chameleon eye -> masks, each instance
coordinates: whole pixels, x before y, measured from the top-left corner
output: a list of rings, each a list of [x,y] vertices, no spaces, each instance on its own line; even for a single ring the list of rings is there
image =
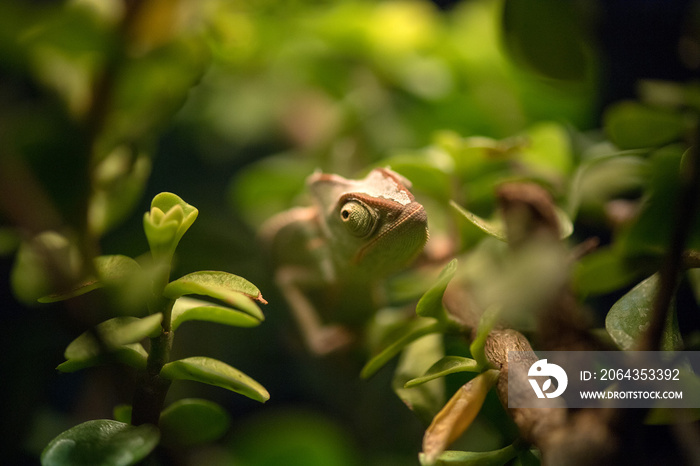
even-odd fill
[[[340,210],[340,217],[343,223],[351,234],[358,237],[364,237],[372,233],[377,223],[377,216],[375,212],[365,205],[357,201],[353,200],[345,203]]]

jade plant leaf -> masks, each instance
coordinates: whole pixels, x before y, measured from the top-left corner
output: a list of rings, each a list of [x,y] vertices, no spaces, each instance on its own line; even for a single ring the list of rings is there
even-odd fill
[[[448,317],[442,303],[442,299],[446,288],[450,281],[454,277],[457,267],[457,259],[452,259],[444,268],[441,272],[436,282],[421,298],[417,304],[416,309],[416,313],[422,317],[430,317],[436,319],[441,322],[446,322]]]
[[[144,349],[138,342],[144,338],[154,336],[160,329],[162,314],[158,313],[142,318],[127,316],[110,319],[96,326],[94,330],[86,331],[70,343],[66,349],[64,355],[67,361],[58,366],[58,369],[64,372],[71,372],[101,363],[106,358],[111,358],[117,361],[139,368],[144,366],[147,355]]]
[[[507,235],[505,225],[499,217],[489,220],[483,218],[465,209],[453,201],[450,201],[450,205],[460,214],[472,224],[485,233],[502,241],[507,242]],[[555,206],[555,213],[558,219],[560,238],[565,239],[573,233],[573,223],[567,214],[561,209]]]
[[[541,466],[541,461],[539,455],[540,454],[536,454],[536,450],[532,449],[524,449],[519,451],[517,455],[519,460],[520,466]]]
[[[640,212],[621,241],[626,255],[630,257],[650,257],[660,259],[669,245],[673,240],[673,233],[679,222],[679,216],[681,212],[678,207],[683,202],[682,197],[683,187],[688,170],[686,165],[692,158],[692,151],[684,145],[677,145],[673,144],[661,148],[653,152],[648,159],[650,163],[646,191],[648,195],[643,204]],[[695,215],[688,226],[688,236],[685,246],[686,250],[700,250],[700,216]]]
[[[135,343],[124,345],[111,349],[108,354],[99,354],[98,352],[90,353],[84,353],[76,357],[69,359],[57,366],[57,370],[66,373],[74,372],[81,369],[101,364],[104,362],[114,361],[134,367],[138,369],[143,369],[146,367],[148,354],[140,343]]]
[[[176,401],[161,412],[159,425],[162,437],[162,442],[167,445],[188,446],[198,445],[216,440],[225,434],[230,424],[230,418],[227,412],[219,405],[211,401],[200,399],[189,398]]]
[[[526,136],[528,143],[521,148],[519,160],[536,172],[541,172],[546,175],[553,175],[561,177],[567,176],[572,171],[573,159],[570,138],[564,126],[550,122],[541,122],[528,129]]]
[[[97,354],[100,346],[95,337],[96,333],[107,348],[115,348],[119,346],[135,343],[146,337],[154,335],[160,328],[162,314],[158,313],[144,318],[139,318],[128,316],[112,318],[96,326],[94,331],[87,331],[70,343],[65,352],[66,359],[76,359]]]
[[[480,217],[473,213],[468,211],[453,201],[450,201],[450,205],[459,213],[471,223],[485,233],[502,241],[506,242],[507,240],[504,224],[498,220],[487,220]]]
[[[148,153],[139,151],[128,144],[123,144],[114,148],[95,165],[93,191],[90,200],[88,210],[88,218],[91,231],[100,236],[117,225],[132,212],[141,197],[152,167],[151,157]]]
[[[424,434],[423,447],[424,461],[428,464],[434,464],[436,460],[450,444],[460,436],[471,424],[481,409],[488,392],[498,379],[499,371],[491,369],[478,375],[460,388],[436,416]]]
[[[680,139],[685,129],[683,116],[679,113],[650,107],[634,102],[623,102],[609,108],[604,117],[604,126],[609,137],[620,149],[629,149],[659,146]]]
[[[269,394],[263,386],[245,374],[221,361],[205,357],[191,357],[166,363],[160,373],[162,377],[172,380],[190,380],[220,387],[246,396],[257,401],[264,402],[269,399]]]
[[[186,297],[181,297],[175,303],[172,310],[172,329],[175,330],[183,323],[190,320],[207,321],[231,326],[244,327],[254,327],[260,324],[262,321],[254,317],[247,313],[241,312],[231,308],[221,306],[204,301]]]
[[[445,356],[430,367],[423,376],[415,378],[406,382],[405,387],[409,388],[417,386],[435,379],[441,377],[451,374],[461,372],[479,372],[480,368],[476,360],[469,358],[457,356]]]
[[[517,2],[506,2],[503,8],[502,19],[504,44],[512,57],[520,63],[532,70],[554,80],[583,81],[589,74],[591,65],[583,31],[574,19],[577,13],[570,3],[553,0],[538,0],[525,3]]]
[[[131,423],[132,413],[132,406],[127,404],[119,404],[114,407],[112,413],[113,417],[116,421],[123,422],[129,424]]]
[[[584,295],[596,295],[609,293],[632,283],[639,275],[639,271],[630,265],[619,248],[603,247],[583,257],[575,266],[573,276],[573,285],[578,292]]]
[[[518,451],[513,445],[509,445],[501,449],[492,451],[484,452],[450,451],[444,451],[437,459],[434,463],[428,463],[426,455],[422,453],[420,457],[421,466],[427,466],[431,465],[438,466],[501,466],[506,464],[518,455]]]
[[[127,256],[121,255],[106,255],[95,258],[94,263],[99,278],[90,278],[82,282],[72,289],[67,291],[54,293],[40,298],[38,302],[47,303],[65,300],[74,297],[79,296],[101,287],[107,283],[121,280],[131,275],[136,274],[141,272],[141,267],[135,260]]]
[[[264,320],[264,316],[258,307],[252,300],[256,300],[265,304],[266,303],[257,287],[244,278],[226,272],[212,271],[201,271],[186,275],[169,283],[164,290],[164,296],[171,299],[177,299],[184,295],[192,294],[205,295],[225,302],[235,308],[247,313],[259,320]]]
[[[129,466],[137,463],[146,457],[157,445],[160,437],[158,429],[151,425],[131,426],[121,422],[110,420],[91,420],[76,426],[60,434],[50,442],[41,455],[41,466]]]
[[[64,277],[67,283],[80,281],[81,265],[81,255],[78,247],[74,240],[68,236],[54,231],[44,231],[27,240],[20,243],[10,276],[13,293],[19,300],[29,305],[34,304],[37,300],[41,301],[42,297],[51,293],[62,291],[58,289],[55,278],[59,276]],[[52,265],[50,269],[48,266],[47,259]]]
[[[151,203],[151,210],[144,214],[143,224],[145,233],[151,250],[155,257],[171,257],[181,238],[194,222],[198,215],[198,210],[193,206],[187,203],[174,193],[162,192],[155,196]]]
[[[421,421],[427,424],[445,403],[445,385],[444,380],[435,380],[431,383],[424,384],[418,387],[406,388],[406,382],[424,372],[432,362],[444,356],[444,345],[442,335],[438,334],[432,334],[418,340],[407,346],[401,355],[392,380],[392,387],[394,391],[407,407],[413,411]]]
[[[100,279],[106,281],[114,281],[119,280],[134,274],[138,274],[141,270],[141,267],[136,260],[130,257],[122,255],[103,255],[105,256],[100,256],[95,259],[95,265]]]
[[[641,282],[614,304],[608,313],[605,323],[606,329],[611,337],[622,350],[632,350],[648,327],[653,312],[654,300],[659,285],[659,275],[655,274]],[[670,351],[678,349],[682,343],[681,337],[676,316],[675,306],[673,304],[668,313],[668,317],[662,338],[661,346],[662,350]]]
[[[401,153],[382,161],[382,166],[389,166],[394,170],[411,180],[414,189],[427,194],[437,199],[447,201],[451,195],[451,185],[449,177],[453,170],[454,162],[450,156],[443,151],[433,147],[411,153]]]
[[[641,191],[645,182],[648,160],[644,158],[647,152],[643,149],[620,151],[610,149],[610,153],[594,156],[581,162],[569,182],[568,198],[566,211],[574,219],[580,210],[587,211],[599,211],[604,209],[605,204],[611,200]]]
[[[422,318],[420,318],[409,322],[398,331],[393,341],[365,364],[360,374],[362,378],[369,378],[399,353],[404,347],[422,337],[434,333],[438,333],[444,330],[445,325],[439,322]]]

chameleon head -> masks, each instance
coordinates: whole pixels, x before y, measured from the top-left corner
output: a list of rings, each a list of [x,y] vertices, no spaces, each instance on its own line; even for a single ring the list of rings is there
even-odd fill
[[[363,180],[349,180],[339,176],[319,173],[312,175],[309,180],[309,187],[321,214],[320,218],[322,229],[339,263],[357,266],[364,273],[374,276],[389,273],[403,266],[420,253],[428,238],[427,217],[423,206],[416,201],[410,190],[411,185],[409,181],[389,169],[373,169]]]

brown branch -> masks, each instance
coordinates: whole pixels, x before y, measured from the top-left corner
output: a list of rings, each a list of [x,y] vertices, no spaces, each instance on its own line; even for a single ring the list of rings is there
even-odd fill
[[[508,366],[508,351],[532,351],[531,344],[525,336],[513,329],[497,329],[492,331],[486,341],[485,353],[488,359],[500,372],[496,387],[499,399],[514,421],[523,439],[535,445],[542,453],[543,465],[585,465],[594,464],[598,466],[624,464],[682,464],[682,452],[672,444],[673,438],[669,437],[666,446],[660,440],[668,431],[661,428],[643,425],[640,418],[631,423],[616,409],[592,409],[570,410],[563,408],[508,408],[508,401],[532,390],[525,376],[512,381]],[[553,204],[541,187],[520,184],[509,188],[501,199],[503,215],[514,215],[510,223],[506,220],[506,224],[514,226],[517,239],[511,246],[518,249],[532,240],[558,241],[558,231],[552,227],[551,218],[546,211],[548,203],[553,210]],[[559,339],[548,344],[560,350],[598,349],[581,321],[576,300],[565,285],[560,293],[555,293],[549,303],[542,303],[543,309],[540,317],[548,323],[551,334],[557,334]],[[444,304],[453,316],[473,331],[478,324],[478,312],[472,307],[468,287],[456,283],[450,285],[445,296]],[[524,222],[525,227],[516,224],[515,217]],[[535,190],[541,190],[540,194],[534,195]],[[537,360],[533,354],[533,363]]]
[[[517,425],[522,437],[544,451],[552,432],[560,430],[567,420],[567,411],[561,408],[543,409],[517,408],[508,408],[509,395],[514,399],[532,389],[526,379],[511,383],[511,393],[509,388],[508,351],[533,351],[529,341],[521,333],[511,329],[495,329],[489,335],[485,344],[485,353],[490,363],[501,371],[496,386],[499,399]],[[534,184],[512,183],[501,187],[498,191],[501,211],[504,218],[510,245],[515,249],[525,246],[529,241],[546,241],[559,242],[559,226],[551,198],[544,189]],[[444,303],[449,312],[466,327],[475,330],[479,322],[479,314],[471,304],[468,287],[458,283],[451,283],[444,298]]]

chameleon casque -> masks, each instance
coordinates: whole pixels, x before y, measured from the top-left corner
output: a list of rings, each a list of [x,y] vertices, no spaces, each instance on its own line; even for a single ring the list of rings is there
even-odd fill
[[[261,237],[271,251],[276,281],[287,301],[299,326],[306,345],[315,354],[326,354],[348,344],[356,338],[358,330],[379,306],[381,298],[378,288],[385,278],[410,262],[421,252],[428,238],[427,217],[423,206],[415,200],[408,180],[388,168],[376,168],[360,180],[347,179],[334,174],[314,173],[306,181],[313,204],[308,207],[297,207],[276,215],[265,223],[261,230]]]

